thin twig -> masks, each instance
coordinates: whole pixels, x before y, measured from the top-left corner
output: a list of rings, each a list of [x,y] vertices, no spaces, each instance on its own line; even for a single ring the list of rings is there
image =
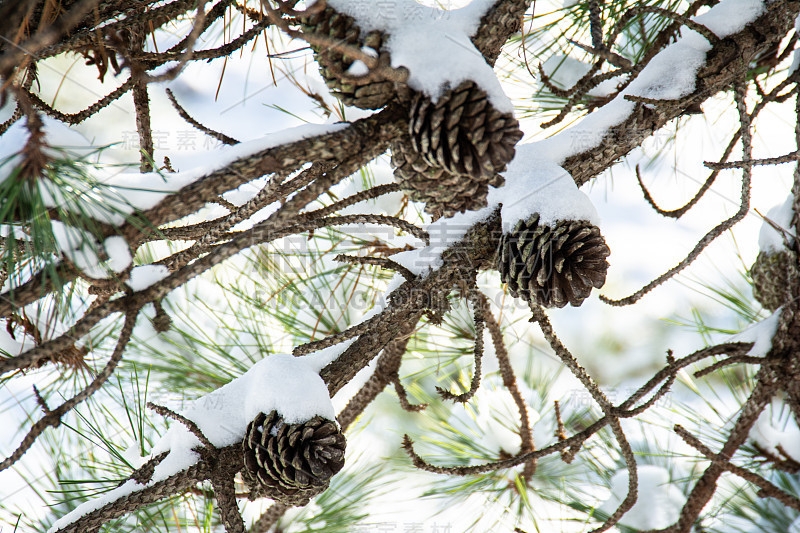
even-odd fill
[[[283,514],[290,509],[290,506],[281,503],[275,502],[256,520],[248,531],[248,533],[267,533],[272,527],[279,520]]]
[[[482,363],[484,348],[483,336],[485,324],[485,320],[482,306],[480,301],[475,294],[478,290],[473,278],[469,291],[470,293],[470,299],[473,304],[474,310],[474,316],[475,338],[473,354],[474,358],[474,363],[473,376],[471,380],[469,389],[465,392],[460,394],[455,394],[441,387],[436,387],[436,390],[443,399],[461,403],[466,403],[474,396],[478,389],[481,381]]]
[[[388,258],[380,257],[373,257],[351,256],[340,254],[334,257],[334,261],[345,262],[356,264],[381,266],[380,267],[399,273],[407,280],[412,281],[418,277],[404,266]]]
[[[800,150],[798,150],[782,156],[767,158],[755,159],[744,161],[718,162],[711,162],[707,161],[703,164],[709,168],[714,170],[721,169],[725,169],[742,168],[750,166],[767,165],[771,165],[795,162],[800,158]]]
[[[624,306],[633,304],[650,291],[672,278],[696,260],[709,244],[744,218],[749,211],[750,201],[751,168],[749,165],[742,168],[741,205],[735,214],[713,228],[700,239],[690,253],[677,265],[628,297],[617,300],[612,299],[600,294],[601,301],[613,306]],[[752,151],[752,142],[750,130],[750,116],[747,112],[744,101],[746,89],[743,83],[737,81],[735,95],[741,126],[744,161],[750,161],[750,155]]]
[[[443,474],[457,475],[461,476],[486,473],[512,467],[528,461],[580,446],[593,435],[610,423],[611,416],[605,415],[581,431],[563,440],[541,449],[519,454],[510,458],[483,464],[466,467],[447,467],[432,465],[417,455],[409,438],[409,444],[403,446],[416,466],[426,471]],[[738,353],[747,351],[752,347],[752,343],[726,343],[705,348],[686,356],[661,370],[627,399],[616,408],[616,416],[623,418],[634,411],[626,411],[660,383],[671,376],[675,375],[680,369],[712,356],[733,352]]]
[[[173,80],[182,72],[188,62],[192,59],[194,52],[193,48],[198,37],[203,32],[205,28],[204,24],[206,16],[204,10],[207,0],[197,0],[196,7],[196,12],[193,27],[186,40],[185,50],[177,60],[177,64],[171,67],[166,71],[158,75],[151,75],[144,73],[140,74],[138,78],[139,82],[144,84],[157,83]]]
[[[26,93],[34,106],[53,118],[65,123],[73,125],[81,123],[120,98],[134,87],[134,78],[129,78],[119,87],[85,109],[75,113],[64,113],[52,107],[45,102],[37,95],[29,91]]]
[[[520,451],[524,452],[536,450],[527,405],[517,383],[517,379],[504,341],[500,325],[490,308],[488,300],[482,292],[477,294],[479,304],[482,308],[487,328],[490,334],[504,387],[509,391],[519,413],[520,427],[519,433],[521,442]],[[537,464],[536,459],[526,461],[523,475],[526,479],[530,480],[536,469]]]
[[[211,451],[216,449],[216,447],[202,432],[195,422],[175,412],[164,406],[159,405],[152,402],[147,402],[146,407],[167,418],[171,418],[181,423],[193,434],[197,437],[200,442],[207,450]]]
[[[764,478],[746,469],[730,463],[730,457],[720,454],[715,454],[711,449],[706,446],[697,438],[680,425],[675,425],[674,430],[686,443],[696,449],[708,459],[719,465],[726,470],[759,487],[759,496],[766,496],[774,498],[778,500],[785,505],[794,509],[800,512],[800,498],[793,495],[789,494]]]
[[[187,122],[197,129],[227,145],[234,145],[239,143],[239,141],[222,133],[207,127],[192,117],[177,101],[171,89],[167,88],[166,93],[170,101],[180,116]]]
[[[336,202],[328,206],[309,212],[301,214],[301,217],[309,219],[320,218],[360,202],[376,198],[383,195],[403,190],[400,185],[396,183],[390,183],[376,186],[357,193]]]
[[[714,372],[719,369],[732,364],[740,364],[742,363],[759,365],[764,363],[765,359],[762,357],[756,357],[745,355],[738,355],[736,356],[732,356],[717,362],[707,367],[697,371],[693,374],[696,378],[700,378]]]

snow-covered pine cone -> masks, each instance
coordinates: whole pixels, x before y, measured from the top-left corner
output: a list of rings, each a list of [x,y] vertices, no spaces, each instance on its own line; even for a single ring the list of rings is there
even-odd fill
[[[756,300],[766,309],[773,311],[793,298],[792,288],[800,276],[800,265],[798,261],[798,256],[792,251],[788,249],[772,253],[760,252],[751,268],[750,273],[753,280],[753,294]]]
[[[409,131],[413,147],[429,165],[446,169],[453,174],[466,174],[479,179],[490,179],[497,173],[503,171],[514,156],[516,143],[524,136],[517,121],[510,113],[502,113],[491,104],[487,94],[472,81],[465,81],[454,89],[446,91],[436,103],[420,92],[414,96],[409,115]]]
[[[330,479],[344,466],[345,438],[335,422],[317,416],[300,424],[286,424],[275,410],[268,415],[261,413],[248,425],[243,443],[244,463],[243,478],[255,496],[265,496],[285,504],[300,506],[307,504],[310,499],[327,489]]]
[[[518,222],[511,232],[503,234],[498,251],[497,265],[502,281],[508,284],[509,292],[514,296],[547,307],[563,307],[568,303],[578,307],[588,296],[593,288],[599,288],[604,284],[609,264],[606,259],[610,251],[598,228],[587,221],[559,220],[554,227],[539,224],[539,215],[535,214],[527,220]]]
[[[320,72],[328,87],[334,95],[348,105],[364,109],[377,109],[385,106],[394,95],[394,83],[384,80],[370,80],[368,76],[356,76],[346,73],[355,61],[333,49],[311,44],[316,59],[319,64]],[[361,38],[361,33],[353,18],[337,12],[329,6],[320,12],[302,19],[302,32],[326,36],[341,44],[353,46],[360,49],[368,48],[373,50],[388,65],[388,53],[380,51],[385,37],[380,32],[374,31]]]
[[[466,175],[452,174],[443,168],[433,167],[426,163],[421,156],[412,146],[407,136],[391,143],[392,162],[395,176],[403,188],[409,190],[411,199],[425,203],[425,210],[435,218],[449,217],[459,212],[479,209],[487,205],[488,186],[502,186],[505,179],[498,173],[476,177]]]

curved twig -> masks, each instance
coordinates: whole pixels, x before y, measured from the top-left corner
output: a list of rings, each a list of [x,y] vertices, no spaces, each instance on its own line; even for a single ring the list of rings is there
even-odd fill
[[[191,433],[195,435],[203,446],[209,451],[215,450],[216,448],[202,432],[195,422],[175,412],[164,406],[156,404],[152,402],[147,402],[146,407],[163,416],[177,421],[184,425]]]
[[[469,289],[469,298],[473,305],[474,311],[475,340],[474,345],[474,367],[469,389],[465,392],[460,394],[455,394],[450,391],[440,387],[435,387],[442,399],[449,400],[460,403],[466,403],[474,396],[480,386],[482,369],[482,361],[484,349],[483,335],[485,326],[484,309],[475,293],[478,291],[474,278]]]
[[[749,210],[750,200],[751,166],[743,166],[743,175],[741,191],[741,205],[734,215],[717,225],[704,235],[687,256],[677,265],[628,297],[617,300],[612,299],[600,294],[601,301],[613,306],[623,306],[633,304],[650,291],[673,277],[691,264],[710,243],[744,218]],[[737,81],[735,93],[737,106],[742,127],[741,126],[744,161],[749,161],[752,150],[752,143],[750,129],[750,118],[745,106],[744,99],[746,92],[746,88],[743,83]]]

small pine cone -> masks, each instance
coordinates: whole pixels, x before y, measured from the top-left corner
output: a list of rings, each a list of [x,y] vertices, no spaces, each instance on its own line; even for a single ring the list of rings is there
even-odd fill
[[[787,249],[776,253],[760,252],[750,271],[753,282],[753,293],[756,300],[766,309],[773,311],[792,299],[792,288],[800,279],[800,268],[797,255],[792,251]]]
[[[346,104],[363,109],[377,109],[385,106],[394,95],[395,89],[393,83],[385,80],[371,80],[369,75],[363,76],[355,76],[346,73],[355,61],[330,48],[311,45],[320,68],[320,73],[332,93]],[[359,28],[352,17],[338,13],[329,6],[320,12],[302,19],[302,29],[304,33],[321,35],[329,37],[338,43],[359,48],[367,47],[373,49],[382,63],[389,65],[388,53],[380,51],[385,37],[378,31],[369,32],[362,40]]]
[[[437,219],[443,216],[450,217],[459,212],[478,209],[487,206],[488,185],[497,187],[503,185],[505,180],[498,172],[488,176],[475,177],[468,175],[451,174],[445,169],[429,166],[411,146],[410,140],[406,138],[392,142],[392,164],[395,169],[394,173],[399,183],[410,192],[411,199],[425,203],[425,211]]]
[[[248,425],[243,443],[244,463],[243,477],[255,497],[265,496],[287,505],[301,506],[307,504],[310,499],[324,491],[328,487],[330,479],[344,466],[345,438],[336,423],[318,416],[299,424],[288,424],[273,410],[269,415],[261,413]]]
[[[499,112],[489,101],[488,95],[472,81],[467,81],[444,93],[436,103],[421,93],[415,95],[410,111],[409,130],[413,147],[429,165],[446,169],[453,174],[466,174],[478,179],[488,179],[504,169],[514,156],[516,143],[524,136],[515,118],[511,114]]]
[[[608,267],[607,257],[610,251],[598,228],[587,221],[564,220],[556,223],[555,227],[540,225],[538,213],[527,220],[518,222],[512,231],[502,236],[497,257],[497,267],[500,272],[502,281],[508,284],[509,292],[514,296],[547,307],[563,307],[568,303],[577,307],[588,297],[593,287],[598,289],[604,284]]]

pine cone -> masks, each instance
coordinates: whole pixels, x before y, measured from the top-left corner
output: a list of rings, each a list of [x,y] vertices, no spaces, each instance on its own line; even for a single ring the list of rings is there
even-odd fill
[[[450,217],[459,212],[479,209],[487,205],[488,186],[502,186],[505,180],[500,174],[496,173],[489,176],[474,177],[467,175],[452,174],[443,169],[428,165],[412,147],[410,140],[406,137],[392,143],[391,148],[395,176],[400,184],[411,193],[411,199],[425,203],[425,211],[437,219],[443,216]]]
[[[243,443],[244,463],[243,477],[254,496],[266,496],[284,504],[300,506],[307,504],[310,499],[324,491],[328,486],[330,479],[344,466],[345,439],[335,422],[317,416],[301,424],[286,424],[275,410],[268,415],[261,413],[248,425]]]
[[[766,309],[774,311],[792,298],[792,289],[800,277],[800,268],[797,255],[792,251],[787,249],[776,253],[770,253],[760,252],[750,271],[753,282],[753,294],[756,300]]]
[[[534,214],[530,219],[518,222],[512,232],[502,235],[497,258],[497,267],[500,272],[502,281],[508,284],[509,292],[514,296],[547,307],[563,307],[568,303],[574,306],[580,306],[583,300],[588,297],[593,287],[598,288],[604,284],[608,265],[606,257],[611,253],[597,227],[586,221],[563,220],[556,223],[555,227],[539,225],[539,214]]]
[[[320,73],[332,93],[347,105],[365,109],[377,109],[386,105],[394,95],[394,83],[384,80],[371,80],[369,76],[354,76],[346,73],[355,61],[332,49],[316,45],[311,45],[320,68]],[[388,65],[389,61],[388,54],[380,51],[385,37],[378,31],[369,32],[362,40],[360,36],[360,30],[352,17],[338,13],[329,6],[320,12],[302,19],[302,32],[327,36],[344,45],[349,45],[358,48],[369,47],[377,52],[379,60]]]
[[[489,102],[488,95],[472,81],[466,81],[454,89],[447,91],[434,103],[426,96],[420,93],[415,95],[410,111],[409,130],[413,147],[429,165],[445,169],[454,174],[466,174],[485,181],[505,169],[515,154],[514,146],[523,135],[515,118],[510,114],[500,112]]]

